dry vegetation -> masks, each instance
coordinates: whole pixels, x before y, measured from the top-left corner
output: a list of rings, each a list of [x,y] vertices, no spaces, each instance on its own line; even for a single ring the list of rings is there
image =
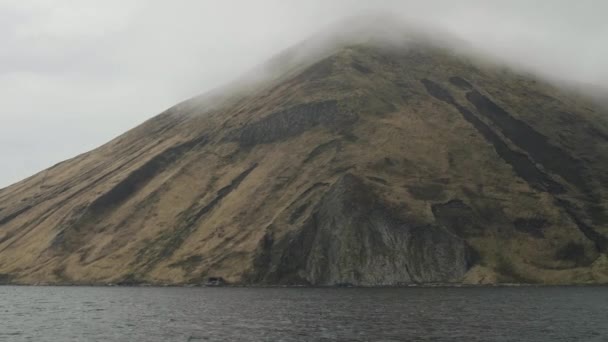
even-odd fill
[[[230,282],[395,284],[405,282],[454,282],[477,283],[516,282],[556,284],[608,282],[607,246],[608,134],[607,112],[579,98],[525,75],[491,67],[478,67],[463,57],[438,49],[420,46],[398,51],[363,45],[347,47],[315,63],[286,70],[281,77],[223,99],[195,99],[179,105],[96,150],[60,164],[0,192],[0,282],[33,283],[201,283],[207,277],[221,277]],[[473,91],[494,104],[487,112],[472,100]],[[462,257],[455,266],[436,254]],[[447,239],[465,247],[457,250],[438,242]],[[408,241],[425,241],[418,253]],[[345,177],[352,177],[351,190],[342,188]],[[369,276],[374,270],[386,266],[386,272]],[[326,271],[322,265],[329,258],[333,263]],[[462,273],[444,271],[463,266]],[[547,155],[564,160],[549,161]]]

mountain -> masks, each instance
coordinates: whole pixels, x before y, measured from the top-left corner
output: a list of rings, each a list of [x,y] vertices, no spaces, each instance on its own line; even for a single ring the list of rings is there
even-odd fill
[[[394,35],[384,42],[375,34],[308,41],[277,56],[258,70],[266,76],[250,75],[247,79],[205,95],[183,102],[97,149],[61,163],[0,191],[0,283],[109,283],[198,284],[214,277],[233,284],[392,285],[415,283],[456,283],[479,284],[506,283],[576,284],[608,283],[608,110],[580,96],[526,74],[470,57],[452,39]]]

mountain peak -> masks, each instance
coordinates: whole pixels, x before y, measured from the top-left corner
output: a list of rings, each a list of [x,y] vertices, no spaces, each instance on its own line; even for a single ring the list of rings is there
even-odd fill
[[[400,50],[427,47],[449,50],[464,54],[472,52],[472,46],[467,42],[448,32],[439,29],[414,18],[406,18],[383,12],[371,12],[349,17],[328,26],[314,34],[310,37],[279,53],[264,63],[234,82],[232,87],[243,83],[251,87],[251,83],[283,76],[291,71],[300,69],[353,46],[365,46],[377,49],[385,49]]]
[[[354,18],[341,23],[333,38],[312,39],[272,59],[267,77],[184,102],[100,148],[60,164],[0,192],[0,279],[13,283],[144,283],[199,284],[210,278],[238,284],[395,285],[414,283],[608,283],[608,152],[608,123],[605,112],[577,96],[512,71],[480,65],[438,44],[417,44],[395,33],[394,23],[381,18],[363,21]]]

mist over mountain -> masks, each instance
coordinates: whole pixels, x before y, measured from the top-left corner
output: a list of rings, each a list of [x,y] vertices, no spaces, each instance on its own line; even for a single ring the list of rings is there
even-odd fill
[[[276,0],[248,1],[205,1],[185,0],[175,3],[136,0],[30,1],[5,0],[0,3],[0,39],[4,47],[0,56],[0,88],[2,108],[0,115],[0,152],[10,166],[0,170],[0,188],[11,184],[72,156],[94,148],[178,102],[217,87],[241,75],[278,52],[321,31],[323,35],[340,18],[378,12],[406,18],[406,22],[423,24],[436,30],[446,31],[470,43],[477,52],[547,77],[607,87],[608,75],[606,33],[608,26],[603,14],[608,10],[608,3],[596,0],[566,1],[557,0],[513,1],[382,0],[373,2],[358,0],[288,2]],[[349,31],[349,27],[341,26],[340,30]]]
[[[234,284],[341,285],[397,285],[427,283],[485,284],[504,283],[593,284],[608,282],[608,109],[590,99],[599,97],[567,82],[553,83],[541,73],[531,73],[524,67],[505,64],[444,30],[386,16],[353,17],[288,49],[232,83],[179,104],[100,147],[59,164],[0,191],[0,281],[10,283],[103,284],[199,284],[215,278]]]

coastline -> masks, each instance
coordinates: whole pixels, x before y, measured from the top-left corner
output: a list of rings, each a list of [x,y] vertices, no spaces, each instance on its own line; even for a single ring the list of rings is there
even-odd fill
[[[458,288],[509,288],[526,287],[524,288],[537,287],[549,288],[556,287],[608,287],[608,283],[584,284],[540,284],[518,283],[475,284],[434,283],[420,284],[388,285],[352,285],[347,286],[339,285],[272,285],[250,284],[234,284],[216,285],[194,284],[150,284],[146,283],[138,284],[91,283],[39,283],[35,284],[17,283],[2,283],[0,287],[98,287],[109,288],[113,287],[124,288],[247,288],[258,289],[262,288],[309,289],[407,289]]]

